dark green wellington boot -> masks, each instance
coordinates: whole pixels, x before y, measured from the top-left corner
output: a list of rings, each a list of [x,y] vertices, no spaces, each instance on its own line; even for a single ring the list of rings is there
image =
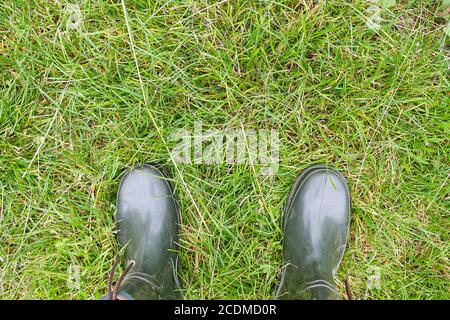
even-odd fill
[[[117,194],[117,237],[121,246],[125,246],[125,257],[128,263],[128,269],[123,280],[119,279],[117,286],[114,290],[114,295],[110,293],[109,298],[145,300],[156,299],[178,299],[182,298],[177,274],[178,256],[176,252],[178,241],[178,229],[180,222],[180,210],[174,195],[174,191],[166,173],[159,167],[149,164],[145,164],[127,171],[123,177]]]
[[[351,208],[349,190],[345,178],[337,171],[322,165],[316,165],[305,170],[297,179],[291,190],[285,207],[284,220],[284,230],[283,251],[284,267],[280,284],[275,297],[281,299],[339,299],[339,294],[336,290],[333,280],[343,256],[347,241],[350,219],[350,212]]]

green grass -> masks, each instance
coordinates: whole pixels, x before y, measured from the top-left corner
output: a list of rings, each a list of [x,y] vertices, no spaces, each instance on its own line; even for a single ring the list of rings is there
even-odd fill
[[[350,239],[336,282],[344,297],[344,279],[348,277],[355,299],[449,299],[449,124],[448,41],[444,32],[446,21],[437,15],[439,1],[396,0],[396,5],[382,12],[384,19],[381,29],[375,32],[366,26],[368,1],[169,1],[125,1],[145,96],[142,92],[122,6],[119,1],[80,1],[83,20],[79,30],[66,28],[65,1],[14,0],[0,3],[0,299],[95,299],[104,295],[112,262],[119,249],[113,234],[116,192],[122,170],[140,162],[157,161],[164,163],[174,177],[183,217],[180,257],[180,274],[187,299],[271,299],[279,281],[282,255],[282,208],[291,184],[302,170],[313,163],[325,163],[340,169],[349,181],[353,204]],[[261,177],[248,165],[175,165],[171,162],[167,150],[174,147],[169,135],[178,128],[193,129],[195,121],[202,121],[204,129],[239,128],[280,130],[280,167],[275,177]],[[80,266],[80,289],[67,286],[68,267]],[[380,269],[380,288],[366,290],[372,267]]]

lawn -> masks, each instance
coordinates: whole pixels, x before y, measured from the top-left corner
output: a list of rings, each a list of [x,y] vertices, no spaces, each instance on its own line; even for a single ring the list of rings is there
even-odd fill
[[[186,299],[271,299],[279,282],[282,262],[282,235],[281,222],[284,202],[295,177],[310,164],[324,163],[339,169],[348,180],[353,203],[349,242],[335,283],[345,299],[344,282],[347,278],[355,299],[449,299],[450,128],[449,71],[449,27],[440,1],[423,0],[273,1],[169,1],[141,0],[113,1],[13,0],[0,3],[0,299],[97,299],[106,293],[108,276],[119,248],[114,237],[115,196],[123,170],[136,164],[151,161],[162,162],[173,177],[182,211],[180,250],[180,276]],[[169,155],[177,142],[170,138],[177,129],[192,130],[201,121],[204,130],[245,130],[276,129],[279,134],[279,164],[275,175],[260,175],[260,163],[178,163]]]

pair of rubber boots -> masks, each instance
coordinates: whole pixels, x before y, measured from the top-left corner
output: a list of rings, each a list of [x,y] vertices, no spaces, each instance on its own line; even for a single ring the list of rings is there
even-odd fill
[[[350,218],[350,199],[349,190],[344,177],[334,169],[321,165],[317,165],[308,168],[298,176],[290,192],[285,206],[283,224],[284,237],[283,242],[283,267],[280,285],[275,295],[276,299],[340,299],[333,280],[343,256],[347,241]],[[117,235],[119,243],[123,247],[127,265],[125,272],[114,288],[110,285],[108,299],[182,299],[177,273],[178,260],[177,247],[179,237],[180,211],[169,176],[160,165],[145,164],[127,171],[122,178],[117,197]]]

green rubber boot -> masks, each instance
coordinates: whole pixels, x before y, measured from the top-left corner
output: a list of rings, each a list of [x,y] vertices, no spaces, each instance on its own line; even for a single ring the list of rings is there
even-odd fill
[[[127,171],[123,177],[117,194],[117,237],[121,246],[125,246],[125,256],[129,267],[123,280],[115,290],[114,297],[120,299],[150,300],[157,299],[178,299],[182,298],[177,274],[178,256],[176,252],[179,234],[178,229],[180,222],[180,212],[178,204],[175,198],[173,188],[166,173],[162,169],[150,164],[145,164]]]
[[[322,165],[317,165],[309,168],[297,177],[296,181],[290,192],[284,214],[284,229],[283,252],[284,267],[280,284],[275,297],[281,299],[339,299],[339,294],[336,290],[333,280],[344,254],[349,231],[351,205],[349,191],[345,178],[337,171]]]

